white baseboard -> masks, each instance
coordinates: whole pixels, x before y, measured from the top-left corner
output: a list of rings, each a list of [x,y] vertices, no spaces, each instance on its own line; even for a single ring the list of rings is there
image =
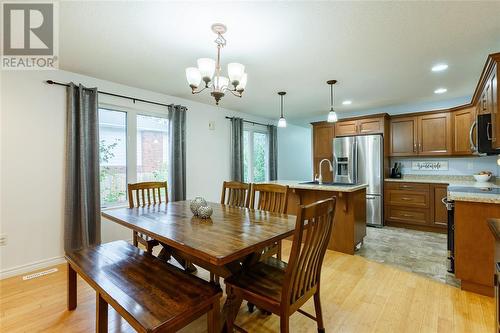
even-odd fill
[[[24,274],[26,273],[30,273],[34,271],[44,269],[48,267],[58,265],[66,262],[64,256],[52,257],[54,258],[45,259],[31,263],[23,265],[18,266],[0,271],[0,280],[11,277]],[[132,244],[132,239],[123,239],[126,241]]]
[[[32,263],[19,266],[7,269],[0,271],[0,280],[11,277],[24,274],[30,272],[61,264],[66,262],[63,256],[55,257],[38,261]]]

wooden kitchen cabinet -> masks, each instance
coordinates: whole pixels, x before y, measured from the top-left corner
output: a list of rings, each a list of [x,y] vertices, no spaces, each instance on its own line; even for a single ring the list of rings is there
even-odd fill
[[[386,115],[380,115],[382,116],[370,117],[366,117],[348,120],[338,121],[335,125],[335,134],[337,137],[342,136],[346,136],[364,134],[384,134],[384,128]]]
[[[392,118],[390,122],[390,156],[410,156],[417,155],[417,117],[399,117],[397,118]]]
[[[357,135],[357,122],[358,121],[355,120],[351,121],[339,121],[335,123],[335,132],[336,136],[342,136]]]
[[[441,112],[439,113],[435,113],[419,116],[418,117],[418,145],[417,150],[419,155],[450,155],[452,148],[452,135],[451,130],[452,130],[449,112]]]
[[[325,125],[317,125],[313,127],[313,135],[314,141],[313,139],[314,156],[318,158],[328,158],[332,156],[332,147],[334,135],[334,126],[328,124]]]
[[[499,100],[498,87],[498,83],[497,83],[499,67],[495,65],[495,71],[494,71],[490,80],[491,84],[491,94],[492,98],[491,105],[491,110],[492,132],[492,145],[496,148],[500,148],[500,121],[499,106],[500,104]]]
[[[498,78],[500,70],[500,53],[499,53],[489,55],[489,56],[482,73],[474,94],[472,103],[477,104],[477,110],[479,115],[484,114],[491,114],[491,139],[493,148],[500,148],[500,123],[499,106],[500,104],[498,90]]]
[[[447,228],[448,216],[448,212],[446,206],[443,204],[442,199],[447,197],[447,186],[449,185],[443,184],[432,184],[431,187],[431,195],[433,203],[432,206],[433,208],[431,216],[431,220],[433,225],[440,227]]]
[[[325,123],[313,124],[313,165],[314,175],[319,174],[319,162],[324,158],[328,159],[332,162],[333,156],[333,138],[335,137],[335,133],[334,124]],[[328,163],[323,163],[322,169],[323,181],[328,182],[333,180],[333,176],[329,169]]]
[[[419,115],[392,118],[390,122],[391,130],[391,139],[390,152],[391,156],[410,156],[421,155],[425,156],[440,155],[451,155],[452,147],[452,130],[450,112],[438,112]]]
[[[451,115],[452,131],[453,135],[452,152],[455,155],[471,155],[472,153],[470,141],[470,129],[474,121],[476,112],[474,107],[471,107],[463,109],[454,111]]]
[[[447,213],[446,208],[441,202],[441,198],[447,194],[447,184],[435,184],[407,182],[389,182],[384,183],[384,203],[385,221],[386,225],[400,227],[429,231],[445,232],[447,227]]]

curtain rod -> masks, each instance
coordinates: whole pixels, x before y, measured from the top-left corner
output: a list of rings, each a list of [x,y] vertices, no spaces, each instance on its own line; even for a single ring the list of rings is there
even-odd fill
[[[137,101],[156,105],[168,107],[169,106],[173,104],[167,105],[169,104],[167,104],[151,101],[139,98],[136,98],[124,95],[116,94],[102,91],[98,91],[99,94],[102,94],[132,100],[134,104]],[[69,84],[62,83],[51,80],[47,80],[46,82],[47,84],[63,86],[69,87]]]
[[[243,122],[249,123],[255,125],[268,126],[271,124],[265,124],[257,122],[247,120],[243,119]],[[227,116],[224,118],[229,119],[233,119],[238,117],[229,117]]]

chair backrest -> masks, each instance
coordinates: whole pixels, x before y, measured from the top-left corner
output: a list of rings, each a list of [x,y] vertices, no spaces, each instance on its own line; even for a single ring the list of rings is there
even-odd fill
[[[252,184],[251,187],[249,203],[249,208],[263,210],[271,212],[280,213],[286,213],[288,199],[289,188],[288,186],[273,184]],[[256,206],[255,204],[255,200],[258,193],[258,201]]]
[[[221,204],[229,205],[231,206],[246,207],[247,205],[248,194],[250,187],[249,183],[245,183],[233,181],[224,181],[223,183],[221,199]],[[227,191],[227,196],[225,195]]]
[[[314,294],[319,286],[322,262],[328,245],[333,227],[333,223],[335,208],[335,198],[330,198],[305,206],[299,205],[294,236],[288,264],[285,275],[282,293],[282,304],[289,308],[297,309]]]
[[[154,204],[158,204],[162,202],[168,202],[167,181],[163,182],[145,182],[130,184],[128,184],[128,189],[129,207],[131,208],[149,205]],[[165,189],[164,196],[164,200],[162,201],[161,189]],[[133,196],[135,191],[135,197]]]

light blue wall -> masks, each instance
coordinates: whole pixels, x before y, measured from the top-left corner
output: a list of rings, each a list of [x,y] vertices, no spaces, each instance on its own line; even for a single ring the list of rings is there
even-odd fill
[[[283,180],[308,180],[312,179],[312,150],[311,129],[309,128],[288,124],[287,128],[278,128],[278,179]]]
[[[471,175],[483,171],[491,171],[496,176],[500,176],[500,167],[497,163],[498,156],[487,156],[483,157],[474,157],[452,158],[428,158],[424,157],[420,158],[391,158],[391,167],[397,162],[401,162],[403,166],[402,173],[405,174],[434,175]],[[411,170],[411,161],[447,161],[449,170],[445,171],[423,171],[421,170],[417,171]]]

